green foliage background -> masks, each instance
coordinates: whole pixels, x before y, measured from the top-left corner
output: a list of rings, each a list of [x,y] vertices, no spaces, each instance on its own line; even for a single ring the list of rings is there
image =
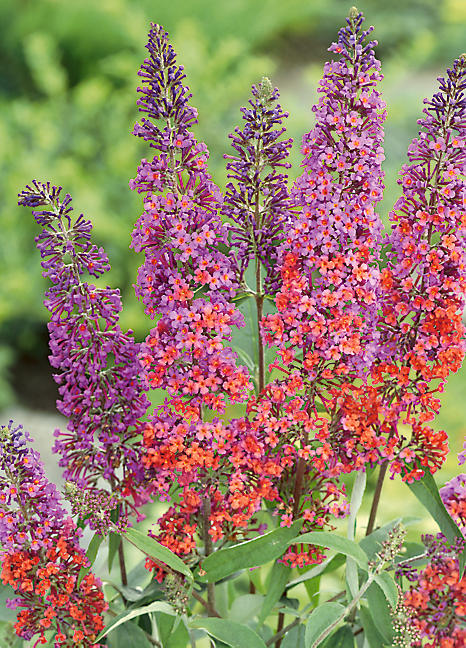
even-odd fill
[[[122,289],[124,304],[121,326],[133,328],[140,339],[150,326],[134,296],[132,285],[139,260],[128,248],[131,229],[140,209],[140,198],[128,189],[128,179],[134,177],[138,159],[150,155],[149,147],[129,134],[137,117],[136,101],[137,71],[145,52],[144,47],[149,21],[159,22],[169,31],[193,92],[193,103],[199,110],[198,137],[207,143],[211,152],[211,170],[220,187],[226,182],[222,156],[229,148],[228,134],[239,121],[239,107],[247,102],[250,86],[265,74],[281,89],[283,107],[290,112],[289,133],[294,138],[292,178],[299,172],[301,135],[312,126],[311,106],[328,48],[348,13],[349,3],[341,0],[238,0],[223,3],[212,0],[100,0],[1,0],[0,5],[0,224],[0,259],[3,279],[0,283],[0,408],[13,400],[12,381],[20,401],[23,395],[24,358],[45,359],[47,354],[45,324],[48,316],[42,304],[45,283],[40,275],[39,257],[32,242],[38,230],[27,211],[16,206],[16,195],[30,179],[52,180],[74,196],[75,209],[93,220],[96,241],[105,247],[113,266],[107,282]],[[463,0],[393,0],[388,4],[375,0],[365,0],[358,5],[367,17],[366,25],[374,24],[385,76],[383,88],[389,111],[386,127],[386,196],[380,208],[384,220],[397,195],[396,175],[404,159],[409,141],[416,134],[423,98],[435,91],[436,79],[465,48],[466,6]],[[464,373],[451,378],[439,424],[453,434],[452,450],[458,451],[465,429],[465,407],[460,407],[466,379]]]

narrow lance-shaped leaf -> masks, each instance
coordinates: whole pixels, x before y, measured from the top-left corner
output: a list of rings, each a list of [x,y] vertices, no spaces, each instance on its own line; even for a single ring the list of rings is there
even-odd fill
[[[205,581],[214,582],[226,577],[239,570],[261,565],[276,559],[282,555],[302,525],[302,520],[297,520],[289,527],[281,527],[263,535],[235,546],[222,549],[210,555],[202,561],[201,567],[205,574],[199,578]]]
[[[136,617],[154,612],[161,612],[172,615],[176,613],[173,608],[167,602],[156,601],[146,606],[131,610],[126,610],[124,611],[113,619],[98,636],[95,641],[96,644],[110,632],[122,624],[127,622]]]
[[[357,471],[353,486],[350,504],[350,512],[347,525],[347,536],[349,540],[354,541],[355,535],[357,514],[360,508],[366,485],[366,471]],[[346,580],[351,596],[355,597],[359,587],[358,571],[356,563],[353,558],[348,556],[346,568]]]
[[[387,600],[392,608],[393,609],[395,608],[398,601],[398,590],[396,586],[395,582],[388,572],[384,571],[382,573],[375,575],[374,579],[384,593]]]
[[[79,573],[77,581],[78,588],[84,577],[90,570],[95,560],[101,543],[103,539],[103,536],[97,533],[95,533],[89,544],[86,554],[89,561],[88,567],[82,567]]]
[[[308,543],[329,548],[348,556],[354,559],[358,566],[367,571],[368,567],[368,561],[366,555],[356,542],[329,532],[309,532],[295,538],[289,543],[290,545],[296,543]]]
[[[341,604],[333,602],[327,602],[314,609],[309,617],[306,625],[305,640],[305,648],[316,648],[322,643],[318,640],[321,635],[331,624],[335,623],[342,614],[345,608]]]
[[[148,556],[156,559],[162,562],[174,570],[186,576],[192,581],[193,577],[189,569],[177,555],[151,537],[135,529],[131,528],[122,534],[122,537],[138,548]]]
[[[421,479],[408,484],[409,488],[417,498],[429,512],[439,526],[441,531],[451,543],[455,542],[457,538],[463,539],[462,533],[447,511],[439,494],[438,488],[432,475],[427,469],[424,475]],[[466,546],[462,553],[458,556],[460,573],[462,576],[466,562]]]
[[[264,602],[259,617],[259,622],[260,626],[264,622],[276,603],[281,597],[285,589],[291,570],[290,566],[277,562],[276,562],[273,567],[270,575],[269,584]]]

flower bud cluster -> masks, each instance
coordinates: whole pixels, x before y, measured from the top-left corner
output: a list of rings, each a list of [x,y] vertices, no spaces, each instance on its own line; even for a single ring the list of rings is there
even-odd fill
[[[64,497],[71,503],[71,511],[73,515],[86,522],[90,528],[94,530],[101,536],[106,536],[110,531],[117,532],[122,532],[127,528],[128,516],[124,514],[119,515],[122,505],[116,496],[105,491],[96,489],[89,490],[81,489],[73,482],[66,482],[64,493]],[[118,517],[116,524],[112,518],[114,517]],[[119,514],[112,516],[113,511]]]
[[[395,609],[391,611],[393,630],[392,648],[410,648],[421,641],[421,635],[419,630],[415,623],[415,614],[413,610],[406,605],[401,587],[397,583],[398,597]]]

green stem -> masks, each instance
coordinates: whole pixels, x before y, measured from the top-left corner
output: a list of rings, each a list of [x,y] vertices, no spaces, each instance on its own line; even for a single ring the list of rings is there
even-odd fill
[[[387,470],[388,466],[388,462],[386,461],[380,466],[378,478],[374,494],[367,528],[366,532],[366,536],[369,535],[373,532],[375,524],[377,511],[380,499],[383,483]]]
[[[277,641],[281,640],[288,632],[290,630],[301,622],[301,618],[295,618],[291,623],[284,627],[278,632],[265,642],[265,646],[271,646]]]
[[[370,572],[367,580],[352,600],[344,609],[335,621],[326,628],[316,639],[309,648],[317,648],[333,631],[337,626],[354,608],[373,582],[377,572]]]
[[[213,546],[210,534],[208,534],[211,509],[211,502],[209,497],[206,497],[203,501],[202,507],[203,529],[203,537],[206,557],[210,555],[213,551]],[[207,583],[207,594],[208,604],[211,609],[215,609],[215,583]]]
[[[280,648],[282,638],[284,633],[283,632],[284,620],[285,616],[283,612],[279,612],[278,616],[277,631],[274,638],[275,644],[275,648]]]

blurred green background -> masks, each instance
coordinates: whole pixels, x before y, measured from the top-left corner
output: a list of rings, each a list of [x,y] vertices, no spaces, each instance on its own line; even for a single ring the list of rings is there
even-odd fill
[[[132,286],[140,259],[128,248],[132,226],[140,211],[140,198],[128,189],[128,179],[134,177],[139,158],[150,155],[149,147],[129,134],[137,117],[136,103],[137,71],[145,54],[146,35],[150,20],[164,24],[185,67],[199,115],[198,137],[207,143],[211,152],[211,171],[220,187],[226,182],[222,155],[229,150],[228,134],[239,121],[239,107],[247,101],[251,84],[266,74],[281,90],[283,107],[290,112],[289,133],[294,139],[292,178],[299,173],[301,135],[312,126],[311,104],[316,100],[316,88],[328,50],[351,5],[345,0],[233,0],[224,3],[211,0],[100,0],[0,0],[0,219],[1,223],[0,254],[2,277],[0,284],[0,410],[15,401],[33,409],[53,409],[56,393],[47,362],[47,313],[42,303],[45,286],[33,240],[38,231],[29,212],[16,206],[17,193],[33,178],[54,181],[73,195],[75,208],[93,220],[96,242],[104,246],[113,266],[107,282],[122,289],[124,304],[121,326],[133,328],[141,340],[150,325],[135,298]],[[463,0],[393,0],[389,3],[365,0],[359,4],[380,43],[377,51],[385,74],[383,89],[389,110],[386,126],[386,195],[380,210],[384,219],[397,194],[396,176],[411,138],[416,134],[423,98],[435,91],[436,79],[465,48],[466,4]],[[445,407],[438,423],[452,433],[452,450],[459,450],[466,425],[465,373],[453,377],[444,398]]]
[[[316,100],[316,88],[328,48],[342,25],[352,2],[335,0],[119,0],[0,0],[0,261],[3,275],[0,284],[0,411],[11,412],[16,403],[29,410],[41,410],[42,452],[54,478],[60,474],[49,448],[56,391],[47,360],[47,313],[41,302],[47,285],[41,276],[39,257],[33,240],[38,231],[28,210],[16,207],[17,193],[33,178],[54,181],[73,195],[75,209],[93,220],[95,242],[105,247],[113,266],[107,283],[121,287],[124,303],[121,326],[133,328],[141,340],[150,325],[135,297],[132,286],[140,260],[129,248],[130,233],[141,208],[141,199],[127,188],[141,157],[150,157],[149,147],[129,134],[137,117],[136,101],[137,71],[145,54],[146,35],[150,21],[161,23],[169,32],[180,60],[185,66],[195,105],[199,110],[198,138],[206,142],[211,152],[211,173],[222,188],[226,179],[222,155],[229,150],[228,135],[239,121],[239,108],[248,101],[250,85],[266,74],[281,91],[283,107],[290,112],[287,129],[294,140],[292,178],[299,173],[301,135],[313,125],[310,107]],[[389,108],[386,126],[386,193],[380,211],[384,220],[397,195],[396,174],[405,160],[407,145],[416,132],[423,98],[436,90],[436,79],[466,48],[466,0],[365,0],[359,3],[380,44],[377,50],[385,76],[383,91]],[[449,432],[452,453],[437,478],[440,484],[458,472],[455,453],[460,450],[466,430],[466,370],[452,376],[443,395],[444,406],[435,424]],[[380,517],[383,522],[401,513],[425,515],[403,484],[386,480]],[[23,410],[21,419],[35,436],[34,424],[39,420]],[[432,522],[424,521],[416,530],[432,530]],[[369,492],[375,486],[372,475]]]

